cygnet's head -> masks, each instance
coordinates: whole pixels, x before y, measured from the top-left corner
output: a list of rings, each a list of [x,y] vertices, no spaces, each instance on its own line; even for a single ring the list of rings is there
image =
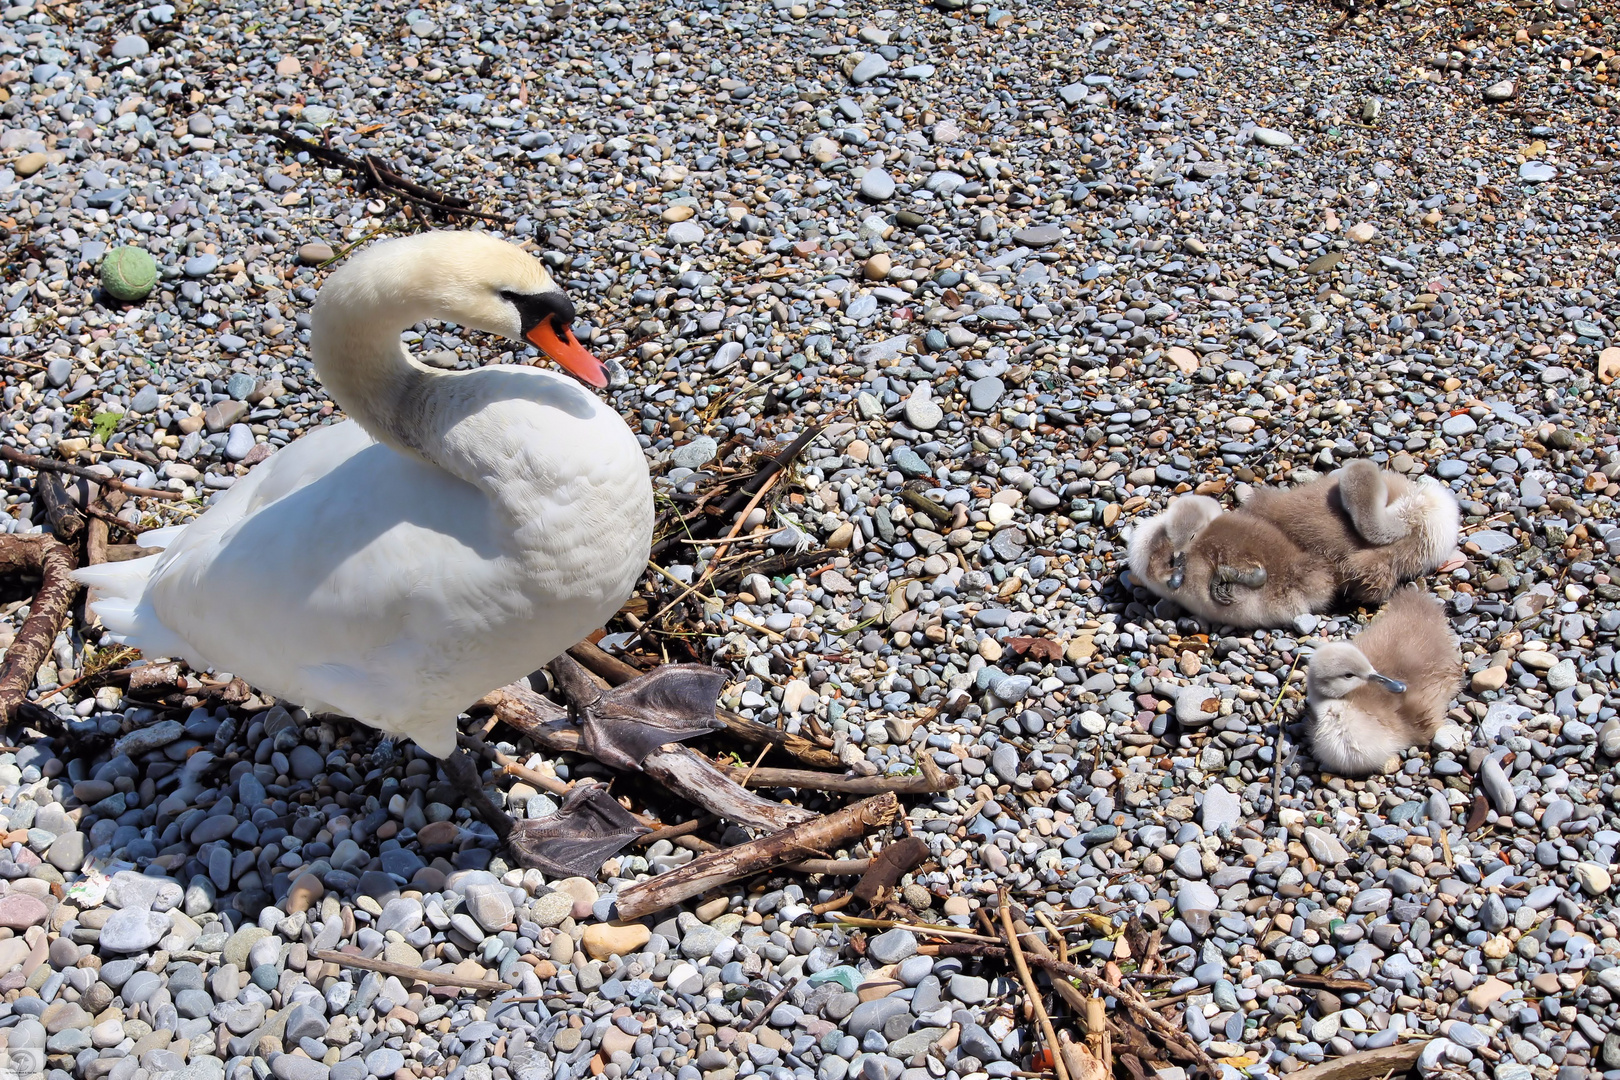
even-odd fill
[[[341,322],[346,315],[362,315],[365,332],[376,333],[380,324],[401,321],[406,327],[423,319],[437,319],[532,344],[553,361],[589,385],[600,388],[608,384],[601,362],[580,344],[571,329],[576,310],[538,259],[511,243],[485,232],[448,230],[423,233],[372,244],[342,265],[321,288],[314,311],[315,320]]]
[[[1407,687],[1405,683],[1378,673],[1364,654],[1352,644],[1343,642],[1327,643],[1317,649],[1309,664],[1307,675],[1307,700],[1313,704],[1320,701],[1344,698],[1362,685],[1372,683],[1392,693],[1406,693]]]
[[[1201,529],[1220,514],[1219,502],[1207,496],[1185,495],[1171,500],[1165,512],[1139,526],[1131,538],[1128,551],[1128,561],[1137,582],[1162,593],[1159,585],[1171,591],[1179,589],[1184,581],[1185,552]]]

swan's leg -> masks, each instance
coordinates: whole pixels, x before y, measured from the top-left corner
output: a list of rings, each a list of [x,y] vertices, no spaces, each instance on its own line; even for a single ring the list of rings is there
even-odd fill
[[[639,772],[642,760],[659,747],[703,734],[721,726],[715,715],[715,703],[727,677],[720,670],[701,665],[668,665],[607,691],[600,690],[584,669],[565,654],[547,666],[581,728],[581,750],[613,768]]]
[[[372,767],[387,771],[399,764],[399,757],[396,740],[393,736],[384,735],[377,743],[370,755],[370,763]]]
[[[1356,530],[1368,543],[1380,546],[1387,545],[1405,537],[1409,531],[1408,525],[1390,513],[1388,506],[1388,492],[1383,475],[1376,465],[1368,461],[1354,461],[1344,466],[1340,473],[1339,490],[1341,501]]]
[[[440,761],[446,776],[462,793],[465,803],[472,812],[491,826],[500,840],[504,843],[512,832],[513,824],[511,818],[496,805],[484,787],[478,761],[467,748],[463,747]]]

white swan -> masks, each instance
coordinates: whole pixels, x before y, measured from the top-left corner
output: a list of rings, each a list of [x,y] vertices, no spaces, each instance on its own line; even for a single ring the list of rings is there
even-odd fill
[[[316,712],[341,713],[387,733],[412,738],[462,783],[472,763],[456,750],[455,717],[485,693],[529,673],[605,623],[629,597],[647,562],[654,514],[647,462],[635,437],[615,411],[574,380],[537,368],[502,365],[462,372],[435,371],[409,357],[399,333],[423,319],[438,319],[528,342],[593,387],[607,384],[601,365],[570,333],[574,309],[539,262],[507,242],[476,232],[435,232],[374,244],[336,270],[321,290],[313,314],[309,351],[320,379],[351,419],[308,433],[252,471],[192,524],[163,532],[164,551],[148,558],[81,569],[75,576],[96,593],[92,608],[112,634],[150,656],[179,656],[196,668],[228,670],[260,689]]]

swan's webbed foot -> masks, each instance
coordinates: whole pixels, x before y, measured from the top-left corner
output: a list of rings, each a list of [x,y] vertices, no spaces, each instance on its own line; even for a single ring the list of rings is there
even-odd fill
[[[369,764],[373,768],[389,771],[398,766],[400,757],[397,745],[397,740],[392,736],[385,735],[378,742],[369,756]]]
[[[462,794],[465,803],[474,814],[491,826],[499,839],[506,842],[513,832],[514,824],[511,818],[496,805],[483,784],[478,761],[469,749],[462,747],[441,761],[446,776]]]
[[[1268,576],[1264,566],[1245,569],[1240,569],[1222,564],[1217,567],[1210,588],[1211,597],[1220,605],[1231,606],[1236,600],[1235,587],[1255,589],[1261,588],[1266,584]]]
[[[543,819],[514,822],[506,842],[519,863],[556,877],[584,876],[595,878],[605,860],[616,854],[637,837],[650,831],[614,800],[603,785],[582,782],[571,790],[557,812]]]
[[[549,670],[570,706],[570,713],[581,726],[581,750],[612,768],[640,772],[642,761],[658,747],[704,734],[723,726],[714,713],[717,699],[727,676],[713,667],[692,664],[666,665],[621,686],[601,691],[581,666],[564,654],[549,664]]]

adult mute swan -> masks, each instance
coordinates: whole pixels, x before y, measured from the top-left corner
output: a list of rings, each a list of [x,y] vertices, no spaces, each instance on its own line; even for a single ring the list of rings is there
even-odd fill
[[[165,531],[159,555],[79,570],[76,577],[96,593],[92,608],[112,634],[150,656],[181,656],[195,668],[228,670],[263,690],[311,711],[343,714],[416,744],[444,762],[446,773],[505,840],[512,825],[481,790],[476,762],[457,745],[456,715],[490,690],[527,675],[606,622],[629,596],[647,562],[654,515],[647,463],[635,436],[615,412],[575,380],[532,367],[500,365],[457,373],[428,368],[408,355],[399,334],[420,320],[437,319],[531,343],[587,385],[606,386],[603,367],[570,332],[574,309],[539,261],[505,241],[478,232],[434,232],[373,244],[331,275],[314,306],[309,352],[322,383],[351,419],[312,431],[256,467],[193,523]]]

